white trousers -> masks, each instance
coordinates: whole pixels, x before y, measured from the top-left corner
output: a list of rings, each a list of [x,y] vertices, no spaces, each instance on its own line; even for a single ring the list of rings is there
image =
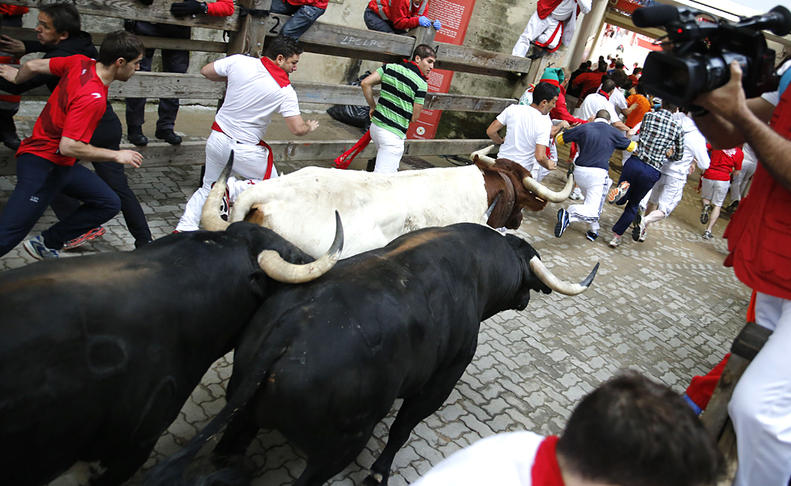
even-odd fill
[[[195,231],[200,229],[200,221],[203,207],[208,196],[208,192],[198,189],[190,198],[185,206],[185,210],[178,223],[175,231]],[[234,177],[229,177],[225,194],[222,201],[220,211],[222,215],[227,216],[233,203],[238,197],[245,190],[262,181],[259,180],[245,179],[238,179]]]
[[[657,208],[665,214],[665,216],[669,216],[676,207],[682,198],[684,188],[686,183],[686,179],[679,179],[675,177],[664,174],[662,174],[660,178],[649,193],[649,202],[657,205]]]
[[[738,468],[733,486],[787,486],[791,475],[791,371],[791,301],[758,293],[756,301],[756,323],[774,331],[761,350],[749,365],[737,384],[729,405],[729,413],[733,423],[737,438]]]
[[[570,222],[584,222],[588,223],[591,231],[595,233],[599,232],[599,219],[606,194],[612,182],[608,175],[608,171],[600,168],[586,167],[576,167],[574,170],[574,176],[576,184],[580,187],[584,197],[583,204],[575,204],[568,207],[569,219]]]
[[[549,42],[547,46],[549,49],[553,49],[560,43],[561,39],[562,29],[558,28],[559,21],[555,19],[550,15],[541,20],[536,11],[531,16],[523,32],[518,39],[512,50],[512,55],[517,56],[524,57],[529,50],[531,41],[535,41],[542,44]]]
[[[374,173],[393,173],[398,171],[400,161],[404,151],[404,140],[397,135],[372,123],[370,126],[370,133],[372,141],[377,145],[377,152],[376,163]]]

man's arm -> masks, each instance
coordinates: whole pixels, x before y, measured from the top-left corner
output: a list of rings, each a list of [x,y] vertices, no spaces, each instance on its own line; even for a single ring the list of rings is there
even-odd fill
[[[41,74],[48,75],[52,74],[49,68],[49,59],[34,59],[22,64],[19,69],[13,67],[9,65],[0,65],[0,77],[1,77],[15,84],[23,83],[31,79],[35,76]]]
[[[622,131],[627,132],[631,129],[629,127],[624,123],[620,121],[614,121],[610,124],[614,127]]]
[[[506,126],[504,125],[496,119],[489,125],[486,131],[487,136],[496,144],[500,145],[500,144],[504,143],[504,138],[499,135],[499,130]]]
[[[712,113],[694,118],[700,129],[715,147],[733,147],[746,141],[754,150],[758,159],[774,179],[787,190],[791,190],[791,162],[786,154],[791,153],[791,140],[785,139],[770,128],[767,124],[773,110],[767,108],[772,105],[764,100],[752,99],[747,101],[741,85],[742,72],[738,63],[732,62],[729,82],[722,87],[698,97],[694,102]]]
[[[373,86],[380,84],[382,82],[381,77],[378,71],[374,72],[361,81],[360,85],[362,89],[365,98],[370,109],[369,111],[369,115],[372,116],[376,107],[376,101],[373,95]]]
[[[127,165],[137,168],[141,165],[143,158],[141,154],[132,150],[113,150],[101,148],[76,140],[66,137],[62,137],[60,141],[59,148],[60,153],[67,157],[73,157],[82,160],[88,160],[94,162],[105,162],[109,161]]]
[[[547,145],[536,144],[535,155],[536,160],[540,165],[549,170],[554,170],[557,166],[555,162],[548,157],[547,152]]]
[[[203,76],[212,81],[225,81],[227,78],[224,76],[219,75],[216,71],[214,67],[214,61],[201,68],[200,72]]]
[[[315,120],[304,121],[301,115],[294,115],[296,116],[284,117],[287,126],[293,135],[302,136],[317,129],[319,126],[319,122]]]
[[[412,113],[411,122],[415,122],[418,120],[423,108],[423,104],[415,103],[413,105],[413,109]]]

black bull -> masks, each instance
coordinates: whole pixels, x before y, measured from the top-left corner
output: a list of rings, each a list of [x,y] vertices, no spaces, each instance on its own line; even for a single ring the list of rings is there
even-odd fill
[[[41,262],[0,274],[0,442],[6,445],[0,459],[2,483],[16,486],[44,484],[76,464],[94,463],[91,469],[80,469],[81,481],[90,476],[92,486],[121,484],[144,463],[161,433],[167,428],[212,362],[232,349],[239,334],[264,298],[281,284],[269,278],[255,260],[272,249],[291,263],[314,262],[312,258],[269,230],[243,222],[221,233],[195,232],[170,235],[136,251]],[[314,268],[322,259],[308,265],[289,265],[291,269]],[[339,230],[336,245],[343,239]]]
[[[539,255],[528,243],[512,235],[502,236],[486,226],[464,223],[441,228],[427,228],[401,236],[383,248],[342,260],[331,271],[311,283],[286,288],[261,306],[241,338],[235,356],[227,406],[187,447],[154,469],[147,479],[146,486],[178,485],[181,472],[206,439],[217,433],[230,418],[224,436],[214,452],[222,458],[244,453],[259,427],[277,429],[308,456],[307,466],[295,485],[320,485],[354,460],[366,444],[375,425],[389,412],[396,397],[405,398],[390,431],[386,447],[372,468],[366,484],[386,484],[393,458],[418,423],[441,406],[474,356],[481,321],[503,310],[526,308],[532,291],[551,292],[530,268]],[[589,286],[596,268],[581,285]]]

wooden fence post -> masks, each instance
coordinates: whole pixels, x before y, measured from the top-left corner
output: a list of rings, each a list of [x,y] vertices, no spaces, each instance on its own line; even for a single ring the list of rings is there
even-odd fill
[[[240,11],[240,23],[239,30],[231,35],[228,45],[227,55],[240,53],[250,55],[256,57],[260,57],[264,49],[264,42],[266,35],[266,18],[268,15],[271,4],[271,0],[239,0],[238,4]],[[248,13],[242,17],[243,12]],[[263,11],[267,14],[262,15]]]

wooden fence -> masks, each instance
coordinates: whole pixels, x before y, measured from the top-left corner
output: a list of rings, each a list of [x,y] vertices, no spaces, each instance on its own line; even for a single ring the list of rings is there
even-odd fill
[[[528,74],[532,63],[529,59],[478,49],[433,42],[433,29],[418,27],[407,36],[390,34],[316,22],[300,39],[306,52],[375,61],[390,62],[409,57],[417,43],[429,43],[437,47],[438,55],[435,67],[454,71],[504,77],[511,73]],[[229,43],[141,36],[146,47],[178,49],[229,54],[238,53],[261,56],[266,37],[277,36],[287,17],[279,14],[260,15],[269,9],[270,0],[237,0],[236,11],[232,16],[223,18],[204,16],[182,19],[174,17],[169,12],[170,1],[156,0],[149,7],[132,0],[76,0],[76,5],[81,13],[97,16],[199,27],[231,32]],[[110,99],[133,97],[219,100],[223,97],[225,84],[210,81],[198,74],[148,73],[140,72],[124,83],[113,83],[110,88]],[[332,141],[270,141],[276,161],[318,160],[334,158],[356,140],[336,140]],[[147,167],[177,164],[203,164],[204,141],[188,141],[179,146],[171,146],[162,142],[152,142],[147,147],[122,146],[136,149],[145,155]],[[301,103],[342,104],[366,105],[360,87],[313,82],[293,82]],[[435,93],[428,93],[425,109],[498,113],[516,99]],[[465,155],[490,142],[486,139],[455,140],[407,140],[405,155]],[[16,169],[13,155],[10,151],[0,154],[0,175],[13,173]],[[30,29],[5,28],[3,32],[21,39],[35,39],[35,33]],[[36,8],[40,3],[30,0],[7,1],[6,3]],[[48,96],[48,89],[44,88],[26,93],[23,98]],[[100,44],[105,33],[91,33],[96,44]],[[375,154],[372,145],[362,155]]]

